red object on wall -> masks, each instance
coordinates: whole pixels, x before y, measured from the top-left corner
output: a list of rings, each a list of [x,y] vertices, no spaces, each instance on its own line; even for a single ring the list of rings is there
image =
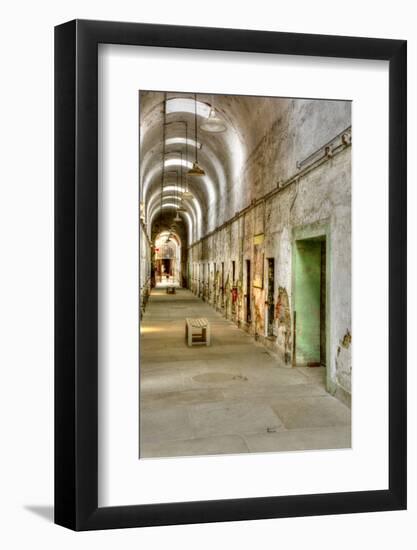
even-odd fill
[[[238,292],[237,293],[237,288],[235,287],[233,288],[232,289],[232,301],[234,304],[237,300]]]

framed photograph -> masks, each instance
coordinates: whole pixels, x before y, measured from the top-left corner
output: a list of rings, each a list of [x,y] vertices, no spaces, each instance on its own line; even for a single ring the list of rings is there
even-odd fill
[[[55,523],[76,530],[86,530],[395,510],[406,509],[406,41],[226,29],[75,20],[55,28]]]

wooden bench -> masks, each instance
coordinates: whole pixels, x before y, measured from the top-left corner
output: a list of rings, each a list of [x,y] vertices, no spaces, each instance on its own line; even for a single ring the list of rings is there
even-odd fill
[[[187,343],[190,348],[193,344],[204,344],[209,347],[210,343],[210,326],[208,320],[205,318],[186,318],[185,323],[185,335]]]

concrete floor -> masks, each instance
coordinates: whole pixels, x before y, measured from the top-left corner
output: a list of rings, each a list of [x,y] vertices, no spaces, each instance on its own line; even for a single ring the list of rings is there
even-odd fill
[[[350,447],[350,409],[326,392],[324,384],[325,368],[289,368],[280,365],[275,357],[246,333],[214,311],[212,307],[197,298],[189,290],[177,289],[176,295],[168,295],[164,288],[153,289],[141,326],[140,454],[141,458],[288,451],[345,448]],[[212,332],[211,346],[194,346],[190,348],[185,344],[185,317],[205,317],[210,320]]]

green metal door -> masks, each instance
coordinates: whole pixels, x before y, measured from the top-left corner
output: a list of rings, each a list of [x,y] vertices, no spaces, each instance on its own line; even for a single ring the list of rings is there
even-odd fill
[[[295,260],[295,301],[296,323],[296,364],[319,363],[321,358],[320,351],[321,342],[320,335],[321,285],[321,257],[322,243],[317,240],[304,240],[296,241]]]

